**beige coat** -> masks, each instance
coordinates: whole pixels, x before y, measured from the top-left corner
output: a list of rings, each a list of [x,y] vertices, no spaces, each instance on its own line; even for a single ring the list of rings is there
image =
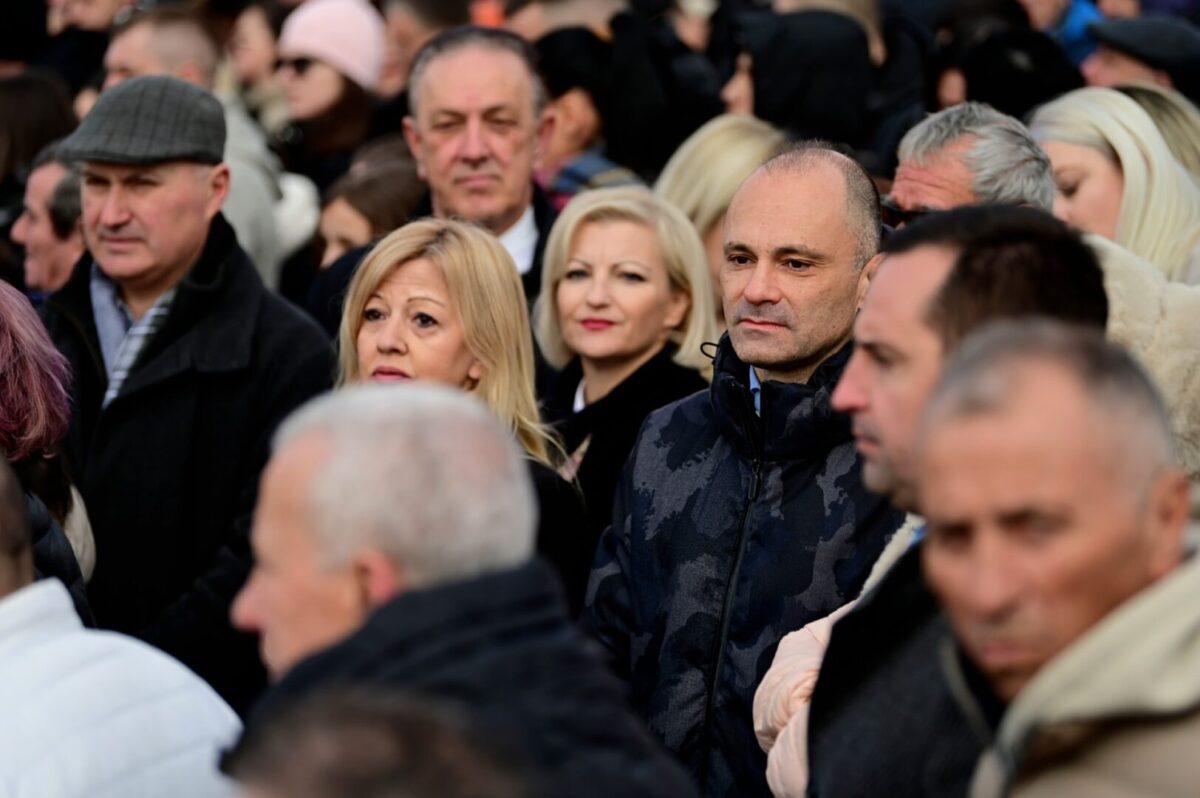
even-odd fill
[[[977,767],[970,798],[1112,798],[1138,796],[1193,798],[1200,794],[1200,559],[1194,558],[1167,577],[1127,601],[1046,666],[1029,683],[1006,712],[993,743]],[[950,683],[962,683],[951,664]]]
[[[1169,407],[1180,461],[1194,484],[1200,481],[1200,287],[1168,281],[1155,266],[1111,242],[1097,236],[1087,236],[1088,243],[1098,252],[1105,275],[1105,285],[1110,307],[1108,337],[1134,354],[1155,380]]]

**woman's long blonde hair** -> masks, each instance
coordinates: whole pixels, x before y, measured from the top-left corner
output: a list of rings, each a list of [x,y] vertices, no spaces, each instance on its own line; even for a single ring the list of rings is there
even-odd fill
[[[1156,265],[1170,280],[1185,281],[1188,277],[1189,262],[1200,240],[1200,189],[1191,173],[1176,159],[1150,117],[1135,101],[1113,89],[1089,87],[1073,91],[1037,109],[1032,116],[1029,127],[1034,139],[1041,143],[1049,140],[1090,147],[1104,154],[1122,170],[1124,182],[1114,241]]]
[[[464,222],[429,218],[407,224],[388,235],[369,252],[358,269],[348,289],[339,330],[339,386],[361,382],[356,343],[367,303],[380,284],[402,265],[416,259],[427,259],[443,271],[453,304],[462,321],[467,347],[486,369],[473,391],[501,420],[508,424],[528,455],[549,466],[556,466],[561,450],[553,434],[540,421],[534,390],[534,354],[525,296],[515,264],[501,243],[483,229]]]

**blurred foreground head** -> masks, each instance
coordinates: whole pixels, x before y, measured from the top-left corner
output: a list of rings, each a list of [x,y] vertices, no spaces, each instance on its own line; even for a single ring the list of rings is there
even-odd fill
[[[520,798],[533,794],[525,779],[511,763],[483,740],[452,707],[425,699],[365,691],[322,693],[288,707],[255,726],[223,760],[222,768],[243,785],[245,798]]]
[[[999,698],[1010,702],[1040,669],[1114,609],[1175,568],[1182,560],[1184,528],[1189,514],[1189,482],[1175,462],[1167,411],[1148,377],[1129,355],[1093,331],[1046,322],[998,323],[967,339],[949,364],[927,408],[917,449],[920,502],[928,523],[922,554],[926,580],[944,607],[962,649],[987,678]]]
[[[402,593],[438,586],[521,565],[532,556],[535,524],[534,500],[527,470],[513,437],[480,401],[456,390],[428,385],[410,385],[399,391],[392,386],[355,386],[315,400],[287,420],[276,435],[274,454],[262,478],[252,537],[256,566],[233,608],[234,624],[261,635],[261,654],[273,678],[279,678],[300,660],[339,641],[357,630],[373,610]]]

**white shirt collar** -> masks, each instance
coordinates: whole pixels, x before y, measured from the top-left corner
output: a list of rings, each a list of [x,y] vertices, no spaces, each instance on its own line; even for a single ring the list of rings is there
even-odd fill
[[[538,238],[538,231],[535,220],[532,204],[515,224],[498,236],[499,241],[513,259],[520,274],[524,275],[532,269]]]

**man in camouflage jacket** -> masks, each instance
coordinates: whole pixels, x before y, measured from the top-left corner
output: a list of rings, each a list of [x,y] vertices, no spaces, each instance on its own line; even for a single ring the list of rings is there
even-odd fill
[[[880,551],[904,517],[864,488],[848,419],[830,409],[830,396],[848,358],[850,328],[874,264],[870,262],[879,244],[878,198],[868,178],[851,160],[811,145],[776,157],[745,182],[728,211],[721,282],[730,333],[718,344],[712,388],[649,415],[616,495],[612,527],[603,535],[589,587],[584,623],[610,653],[619,672],[630,681],[633,703],[653,731],[684,763],[706,796],[767,796],[766,760],[752,731],[752,697],[783,635],[829,613],[857,595]]]

